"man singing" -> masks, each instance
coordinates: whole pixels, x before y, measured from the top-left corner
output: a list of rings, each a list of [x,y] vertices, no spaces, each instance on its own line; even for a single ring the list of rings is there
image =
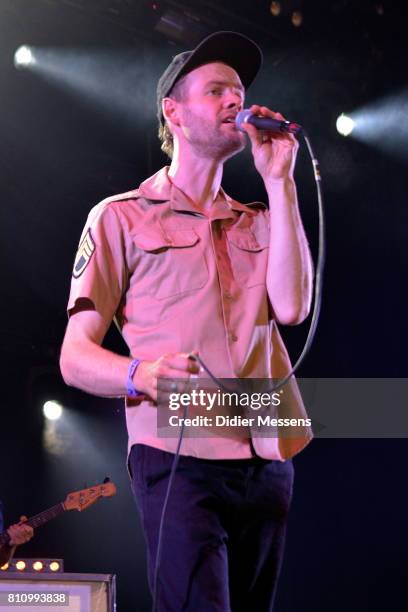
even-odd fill
[[[192,50],[176,55],[161,77],[157,89],[159,136],[171,162],[133,191],[106,199],[90,212],[76,256],[68,308],[69,321],[61,353],[61,370],[66,382],[92,394],[108,397],[126,395],[126,415],[129,438],[129,469],[147,543],[149,584],[152,588],[160,518],[178,438],[157,436],[157,380],[164,378],[187,378],[200,372],[193,354],[198,354],[217,378],[281,378],[292,368],[276,324],[297,324],[304,320],[310,309],[312,286],[312,263],[299,212],[293,174],[298,144],[292,135],[261,132],[246,123],[243,133],[236,128],[234,119],[243,106],[246,92],[262,64],[262,52],[249,38],[234,32],[216,32]],[[306,429],[298,435],[285,438],[228,435],[228,431],[211,436],[185,438],[166,514],[159,577],[158,610],[165,612],[218,612],[255,610],[271,611],[283,552],[286,520],[292,494],[293,468],[290,458],[307,444],[312,434]],[[264,182],[270,208],[258,202],[244,205],[228,196],[221,187],[224,162],[244,149],[248,136],[252,147],[253,162]],[[114,316],[128,346],[131,357],[122,357],[100,346]],[[304,416],[303,403],[293,378],[287,390],[293,412]],[[283,116],[263,106],[254,105],[250,109],[257,115],[279,119]]]

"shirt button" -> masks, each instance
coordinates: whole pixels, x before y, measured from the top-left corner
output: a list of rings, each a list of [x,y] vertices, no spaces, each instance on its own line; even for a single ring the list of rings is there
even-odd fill
[[[236,342],[238,340],[237,336],[233,333],[230,333],[229,336],[230,341],[232,342]]]
[[[230,292],[226,291],[225,293],[224,291],[224,298],[226,299],[230,299],[228,300],[232,299],[232,296]]]

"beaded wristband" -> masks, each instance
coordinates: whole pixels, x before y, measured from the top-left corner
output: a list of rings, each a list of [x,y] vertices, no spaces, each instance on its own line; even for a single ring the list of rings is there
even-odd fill
[[[145,394],[137,390],[134,384],[133,380],[133,376],[136,370],[140,363],[140,359],[135,359],[129,364],[128,375],[126,385],[127,396],[132,398],[136,398],[144,395]]]

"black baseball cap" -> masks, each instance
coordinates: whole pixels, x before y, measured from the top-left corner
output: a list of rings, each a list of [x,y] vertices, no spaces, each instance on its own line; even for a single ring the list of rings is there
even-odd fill
[[[238,74],[245,89],[249,87],[255,78],[262,64],[263,57],[261,49],[254,41],[242,34],[230,31],[219,31],[210,35],[200,42],[194,50],[183,52],[175,56],[158,81],[157,92],[157,112],[160,125],[164,123],[161,105],[162,99],[169,95],[176,82],[186,74],[204,64],[219,61],[231,66]]]

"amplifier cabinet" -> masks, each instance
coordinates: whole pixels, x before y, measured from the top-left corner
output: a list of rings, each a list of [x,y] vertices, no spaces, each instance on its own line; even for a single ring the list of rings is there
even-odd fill
[[[116,612],[116,596],[115,575],[106,574],[50,573],[5,573],[0,573],[0,612],[40,612],[44,609],[44,612]]]

